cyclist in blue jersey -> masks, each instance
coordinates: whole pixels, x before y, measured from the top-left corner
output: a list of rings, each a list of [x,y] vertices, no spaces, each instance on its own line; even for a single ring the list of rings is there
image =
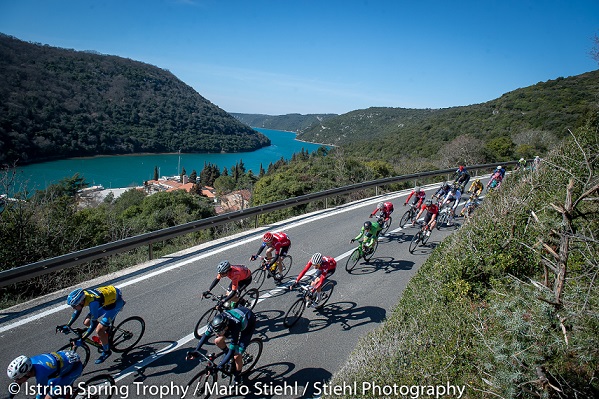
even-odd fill
[[[83,365],[78,354],[72,351],[60,351],[37,355],[30,358],[26,356],[22,355],[14,359],[9,365],[7,369],[7,376],[17,384],[21,385],[31,378],[36,377],[37,389],[36,399],[53,399],[59,397],[65,397],[65,393],[70,393],[75,380],[81,375],[83,369]],[[13,398],[17,393],[12,391],[9,398]]]
[[[111,285],[97,288],[98,289],[76,289],[69,294],[67,298],[67,304],[74,308],[74,311],[69,322],[64,326],[62,326],[62,330],[66,335],[70,330],[70,326],[77,320],[85,306],[89,306],[89,312],[83,324],[89,328],[83,335],[80,340],[76,341],[74,345],[80,345],[84,339],[91,335],[95,330],[102,344],[103,351],[95,363],[99,364],[105,361],[112,353],[109,345],[108,336],[108,329],[113,322],[116,316],[122,309],[125,303],[122,297],[121,290]]]
[[[239,305],[237,308],[225,311],[216,315],[207,327],[206,331],[193,351],[187,353],[186,360],[190,360],[199,356],[199,350],[213,334],[217,335],[214,342],[218,347],[224,351],[226,350],[226,339],[229,339],[229,347],[224,357],[217,367],[221,369],[228,363],[233,355],[235,361],[234,380],[236,384],[242,384],[241,374],[243,365],[242,354],[249,343],[255,330],[256,317],[250,309]]]

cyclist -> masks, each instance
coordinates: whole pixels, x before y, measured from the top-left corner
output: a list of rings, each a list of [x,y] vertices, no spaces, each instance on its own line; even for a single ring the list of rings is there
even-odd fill
[[[230,306],[232,309],[239,300],[239,296],[252,281],[251,271],[245,265],[233,265],[227,260],[226,260],[219,263],[217,267],[217,275],[211,284],[208,290],[203,292],[202,296],[205,298],[208,294],[218,283],[223,277],[228,277],[231,281],[226,294],[225,298],[223,298],[223,302],[230,301]]]
[[[275,272],[272,269],[274,264],[278,261],[279,257],[286,256],[292,243],[286,233],[280,232],[274,233],[268,232],[263,235],[263,241],[256,255],[252,255],[250,259],[252,261],[256,260],[266,246],[267,248],[265,254],[266,259],[268,262],[268,270],[269,272],[268,277],[270,277],[270,271]],[[275,281],[280,281],[282,277],[281,275],[282,267],[280,261],[274,276]],[[274,251],[274,256],[272,255]]]
[[[520,158],[517,165],[515,170],[520,171],[525,171],[526,169],[526,165],[527,161],[523,158]]]
[[[425,192],[418,186],[416,186],[409,195],[404,203],[404,206],[406,206],[410,200],[411,196],[415,196],[413,201],[412,204],[415,208],[419,208],[426,196]]]
[[[455,216],[455,211],[459,204],[461,196],[461,187],[458,183],[454,183],[449,192],[444,199],[439,207],[440,208],[447,204],[453,203],[453,206],[451,208],[450,221],[446,224],[449,226],[453,225],[453,220]]]
[[[470,180],[470,175],[465,166],[461,165],[459,167],[454,174],[455,178],[454,183],[460,184],[462,191]]]
[[[70,330],[71,325],[77,320],[85,306],[89,306],[89,312],[85,319],[83,324],[88,327],[80,339],[75,342],[75,345],[80,345],[84,339],[91,335],[95,330],[102,344],[102,353],[95,362],[97,364],[103,363],[112,353],[109,345],[108,336],[108,330],[117,315],[122,309],[125,304],[120,289],[110,285],[101,287],[94,289],[76,289],[69,294],[67,298],[67,304],[75,309],[69,322],[61,328],[63,333],[67,334]]]
[[[484,187],[481,181],[477,178],[471,185],[467,192],[467,193],[471,193],[475,196],[479,196],[482,192],[484,188]]]
[[[376,209],[371,213],[369,217],[371,218],[377,214],[377,212],[380,212],[381,216],[383,217],[385,222],[388,221],[390,216],[394,210],[393,204],[390,202],[379,202],[377,205]]]
[[[378,235],[381,230],[381,226],[376,222],[366,221],[361,229],[361,231],[358,236],[350,240],[351,244],[357,240],[363,239],[364,252],[368,252],[372,251],[375,240],[378,240]]]
[[[242,354],[249,343],[255,330],[256,317],[250,309],[239,305],[237,308],[225,311],[216,315],[207,327],[206,331],[193,351],[187,353],[186,360],[190,360],[199,356],[199,350],[213,334],[217,335],[214,342],[221,350],[226,351],[226,339],[230,340],[228,350],[223,358],[217,366],[220,370],[228,363],[233,355],[235,362],[235,369],[233,371],[234,380],[236,384],[242,384],[241,374],[243,366],[243,361]]]
[[[487,190],[489,190],[489,188],[499,188],[503,179],[502,169],[498,169],[502,167],[499,166],[493,174],[490,179],[486,186]]]
[[[308,262],[304,268],[297,277],[294,283],[288,287],[291,289],[298,284],[311,267],[316,269],[315,277],[311,284],[313,291],[316,291],[316,297],[314,301],[316,305],[320,300],[321,287],[326,279],[334,274],[336,269],[336,260],[332,257],[324,256],[320,253],[315,253]]]
[[[434,199],[440,200],[443,198],[448,194],[451,188],[451,186],[450,182],[445,182],[435,193],[432,197],[434,201]]]
[[[439,209],[438,205],[434,204],[431,199],[425,201],[420,210],[415,220],[418,220],[424,211],[426,210],[427,212],[424,218],[424,223],[427,227],[426,235],[430,236],[431,232],[434,228],[436,226],[438,213],[439,213]],[[414,225],[415,221],[411,224]]]
[[[540,164],[541,162],[541,158],[539,156],[535,156],[533,163],[533,170],[536,170]]]
[[[498,172],[501,176],[502,180],[505,176],[506,170],[503,166],[500,165],[499,167],[498,165],[495,171],[496,173]]]
[[[64,397],[65,393],[71,392],[75,380],[80,376],[83,370],[83,365],[78,354],[72,351],[57,351],[59,352],[44,353],[30,358],[26,356],[22,355],[14,359],[9,365],[7,369],[7,376],[20,386],[32,377],[36,378],[36,386],[37,392],[36,399],[52,399],[58,397]],[[13,398],[17,393],[11,393],[8,398]]]

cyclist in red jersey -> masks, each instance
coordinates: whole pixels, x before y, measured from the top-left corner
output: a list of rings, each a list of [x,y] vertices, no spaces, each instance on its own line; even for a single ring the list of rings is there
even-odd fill
[[[414,188],[414,189],[409,195],[406,200],[404,204],[404,206],[406,206],[410,200],[412,196],[415,196],[412,205],[415,205],[417,209],[418,208],[419,208],[424,200],[425,200],[426,196],[425,192],[419,187],[418,186]]]
[[[252,255],[250,259],[252,261],[256,260],[266,246],[265,258],[268,262],[268,267],[266,268],[270,271],[281,255],[282,256],[286,256],[292,243],[286,233],[280,232],[274,233],[266,232],[263,237],[263,241],[256,255]],[[280,281],[281,277],[282,266],[279,262],[274,276],[275,280]]]
[[[223,298],[223,302],[230,301],[232,308],[237,303],[240,293],[251,283],[252,279],[251,271],[245,265],[231,265],[230,262],[225,260],[219,263],[217,267],[217,276],[211,284],[208,291],[203,292],[202,296],[206,297],[210,291],[214,288],[223,277],[228,277],[231,281],[227,291],[227,296]]]
[[[376,209],[371,213],[369,217],[371,218],[377,214],[379,211],[384,218],[384,221],[388,221],[389,218],[391,214],[394,210],[393,204],[390,202],[379,202]]]
[[[320,299],[320,290],[325,280],[332,275],[333,275],[336,269],[336,261],[333,257],[323,256],[319,253],[315,253],[310,260],[299,274],[293,284],[288,287],[291,289],[297,285],[307,272],[313,267],[316,269],[315,277],[311,284],[315,292],[316,290],[317,295],[314,301],[316,305]]]
[[[430,199],[425,201],[415,219],[416,221],[426,209],[427,212],[424,218],[424,222],[427,226],[427,233],[426,231],[427,236],[430,236],[431,232],[434,228],[436,226],[437,218],[439,211],[439,207],[435,204]],[[412,224],[413,225],[415,224],[415,220]]]

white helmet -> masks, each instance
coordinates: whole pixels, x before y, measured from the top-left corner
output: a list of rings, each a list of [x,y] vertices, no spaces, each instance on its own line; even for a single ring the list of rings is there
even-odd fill
[[[419,192],[421,191],[421,187],[417,186],[414,188],[414,191],[418,193]]]
[[[311,259],[312,264],[320,265],[322,262],[322,254],[320,253],[314,253]]]
[[[13,380],[17,380],[25,376],[33,367],[31,359],[26,356],[22,355],[13,360],[9,365],[7,369],[7,376]]]
[[[379,202],[377,205],[377,209],[383,209],[384,205],[383,202]]]

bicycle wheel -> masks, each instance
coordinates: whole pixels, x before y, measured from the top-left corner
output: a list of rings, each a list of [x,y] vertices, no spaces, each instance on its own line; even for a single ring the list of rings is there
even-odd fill
[[[423,232],[422,235],[421,245],[424,246],[428,241],[430,237],[430,235],[427,235],[426,232]]]
[[[252,272],[252,282],[256,284],[256,288],[259,290],[261,288],[263,284],[266,279],[266,270],[261,266],[260,266]]]
[[[414,234],[414,235],[410,243],[409,248],[409,252],[412,253],[413,253],[421,239],[422,239],[422,230],[421,230]]]
[[[212,308],[205,312],[199,319],[194,329],[194,335],[196,339],[200,339],[202,337],[203,333],[203,328],[215,317],[218,312],[216,308],[212,307]]]
[[[244,292],[244,293],[239,300],[239,303],[243,306],[252,309],[255,307],[258,302],[259,298],[259,292],[257,288],[253,288]],[[244,301],[245,303],[241,302]]]
[[[399,224],[401,228],[405,228],[403,227],[409,222],[411,222],[412,216],[412,214],[411,209],[407,211],[406,211],[401,218]]]
[[[437,225],[437,229],[441,229],[440,228],[442,224],[446,224],[448,221],[449,216],[448,212],[444,211],[446,212],[439,212],[438,216]]]
[[[285,277],[288,273],[292,265],[293,259],[290,255],[287,255],[284,257],[279,261],[281,265],[281,270],[280,275],[281,273],[281,278]]]
[[[117,353],[125,352],[133,348],[141,339],[145,331],[145,321],[140,316],[132,316],[122,321],[116,328],[112,328],[109,337],[110,348]]]
[[[286,314],[284,320],[284,325],[289,328],[296,324],[301,317],[305,309],[305,301],[303,297],[294,302],[293,304],[289,309]]]
[[[82,383],[77,384],[78,389],[74,399],[84,399],[82,398],[91,399],[110,399],[112,396],[112,391],[114,390],[115,382],[114,378],[107,374],[102,374],[93,377]]]
[[[334,290],[335,284],[331,281],[327,280],[323,285],[321,288],[320,296],[320,300],[317,306],[315,306],[315,309],[320,309],[324,307],[330,298]]]
[[[59,351],[65,351],[67,350],[75,352],[79,355],[80,358],[84,368],[87,364],[89,360],[90,356],[90,349],[88,345],[86,344],[76,347],[72,347],[74,346],[70,343],[60,348]]]
[[[383,224],[382,229],[380,233],[380,235],[382,235],[386,234],[390,227],[392,222],[392,218],[390,216]]]
[[[194,397],[201,398],[207,398],[211,397],[212,391],[216,386],[218,378],[218,374],[207,369],[204,369],[198,373],[191,379],[187,385],[187,393],[185,397],[188,398]]]
[[[365,251],[363,256],[367,263],[368,262],[369,262],[371,258],[372,258],[378,247],[378,240],[375,240],[371,251],[368,253]]]
[[[259,338],[253,338],[245,349],[242,355],[243,362],[242,375],[246,375],[250,373],[254,368],[256,364],[260,358],[263,348],[263,341]]]
[[[351,272],[359,261],[360,259],[360,252],[358,248],[356,248],[351,254],[348,258],[346,262],[345,268],[347,272]]]

